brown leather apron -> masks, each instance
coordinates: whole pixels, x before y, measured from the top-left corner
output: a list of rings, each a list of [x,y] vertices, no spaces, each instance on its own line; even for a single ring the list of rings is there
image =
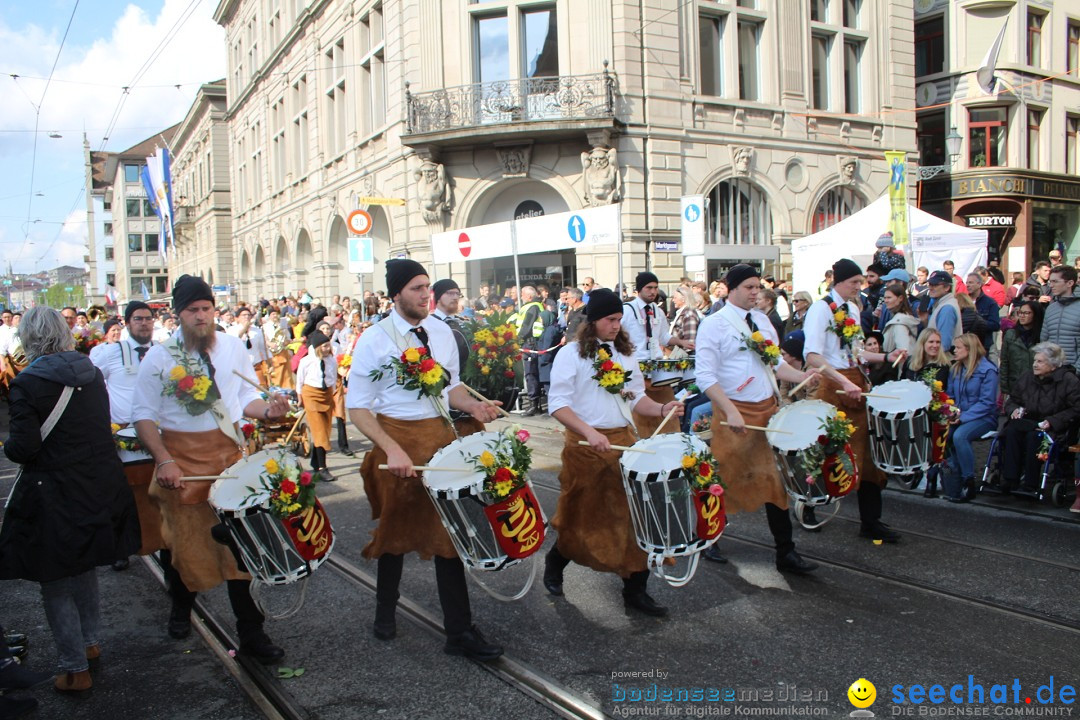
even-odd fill
[[[650,438],[662,420],[662,417],[645,416],[634,411],[632,414],[639,438]],[[645,379],[645,395],[659,404],[663,405],[675,401],[674,389],[670,386],[654,387],[651,380]],[[660,434],[680,432],[678,419],[672,418],[665,425]]]
[[[719,421],[726,420],[726,415],[713,403],[712,439],[709,447],[718,464],[720,475],[726,487],[724,496],[726,513],[751,512],[770,502],[783,510],[788,508],[788,495],[784,489],[767,433],[749,429],[740,436],[726,426],[718,425]],[[745,424],[765,427],[778,408],[775,396],[756,402],[732,401],[741,415]]]
[[[874,465],[870,447],[865,397],[855,402],[845,395],[836,392],[841,386],[823,374],[815,397],[828,403],[844,411],[857,429],[849,442],[855,455],[859,471],[859,482],[870,482],[884,488],[887,481],[887,476]],[[837,371],[865,392],[870,390],[870,383],[858,368],[849,368]]]
[[[301,390],[301,394],[306,412],[305,418],[311,433],[314,446],[329,451],[331,447],[330,442],[330,435],[333,422],[334,398],[334,388],[321,389],[305,384]]]

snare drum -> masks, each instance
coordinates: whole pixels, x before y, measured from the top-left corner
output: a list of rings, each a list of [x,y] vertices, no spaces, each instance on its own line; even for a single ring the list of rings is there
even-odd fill
[[[826,483],[810,480],[811,461],[806,451],[816,444],[823,422],[837,411],[835,407],[821,400],[802,400],[782,408],[770,419],[767,427],[771,430],[781,430],[786,432],[767,432],[785,488],[795,505],[796,516],[802,523],[802,509],[828,505],[838,500],[839,496],[830,494],[826,488]],[[829,520],[830,516],[806,527],[818,527]]]
[[[911,380],[900,380],[882,384],[874,389],[873,393],[900,398],[895,400],[884,397],[867,397],[868,427],[873,464],[883,472],[900,475],[916,474],[929,468],[932,455],[932,435],[928,410],[932,397],[931,390],[925,383]]]
[[[726,521],[721,500],[713,500],[711,508],[700,504],[683,473],[682,459],[689,449],[695,454],[709,451],[709,447],[696,436],[678,433],[661,435],[638,441],[632,446],[634,450],[644,450],[650,452],[624,452],[620,459],[620,467],[638,546],[649,555],[648,565],[672,585],[681,586],[691,579],[696,569],[698,553],[716,542],[722,534]],[[663,561],[690,555],[690,565],[684,577],[675,578],[663,575]],[[699,524],[703,521],[713,527],[707,530]]]
[[[471,459],[492,448],[503,437],[503,433],[489,431],[472,434],[454,441],[434,454],[426,465],[446,469],[425,471],[422,480],[463,563],[469,568],[494,571],[509,567],[536,553],[543,544],[547,520],[527,478],[524,486],[504,498],[495,498],[484,491],[484,474],[475,468]]]
[[[241,460],[224,471],[225,478],[217,480],[211,489],[209,500],[220,520],[227,528],[238,549],[246,569],[256,580],[273,585],[288,584],[306,577],[328,558],[334,546],[334,535],[325,511],[318,501],[309,509],[291,518],[281,519],[269,511],[269,492],[263,489],[260,476],[265,470],[264,465],[271,457],[283,467],[296,464],[296,457],[279,448],[259,452]]]
[[[649,378],[655,387],[675,386],[682,380],[684,372],[682,368],[687,361],[685,360],[667,360],[661,359],[652,361],[651,360],[652,368],[649,373]]]
[[[138,441],[137,433],[134,426],[129,426],[118,430],[115,434],[118,439],[127,443],[133,443],[138,444],[138,449],[125,449],[118,447],[117,449],[120,460],[125,464],[139,462],[153,461],[152,455],[144,449]]]

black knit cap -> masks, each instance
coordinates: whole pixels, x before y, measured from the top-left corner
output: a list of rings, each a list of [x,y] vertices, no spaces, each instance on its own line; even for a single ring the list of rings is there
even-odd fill
[[[441,296],[450,290],[460,290],[459,286],[453,279],[444,279],[438,281],[432,285],[431,290],[432,290],[434,302],[438,303]]]
[[[760,273],[757,268],[745,263],[741,263],[730,268],[725,277],[725,283],[730,290],[734,290],[746,280],[755,277],[761,278]]]
[[[414,260],[402,258],[396,258],[386,261],[386,274],[387,296],[393,299],[415,277],[428,274],[422,265]]]
[[[838,283],[843,282],[853,277],[863,274],[862,270],[854,261],[845,258],[838,261],[832,265],[834,283]]]
[[[614,314],[623,312],[623,305],[621,300],[611,289],[599,288],[590,292],[588,302],[586,306],[586,317],[589,322],[594,322]]]
[[[152,308],[147,304],[141,301],[130,301],[125,310],[124,319],[125,324],[130,324],[131,318],[135,311],[142,309],[148,310],[153,314]]]
[[[645,286],[651,283],[658,283],[658,277],[654,274],[648,271],[642,271],[637,274],[635,283],[637,291],[641,291]],[[591,293],[590,295],[590,303],[591,301]]]
[[[211,288],[205,281],[198,277],[186,274],[178,278],[173,287],[173,307],[176,312],[181,312],[192,303],[203,300],[214,302],[214,298]]]
[[[308,345],[313,349],[318,347],[330,341],[329,338],[323,333],[319,331],[315,331],[308,336],[307,339]]]

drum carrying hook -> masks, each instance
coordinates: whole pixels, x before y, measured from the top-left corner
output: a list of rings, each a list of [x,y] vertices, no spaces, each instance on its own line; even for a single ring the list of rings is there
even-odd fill
[[[489,587],[481,578],[482,573],[475,571],[472,567],[465,565],[467,572],[480,587],[494,599],[504,602],[510,602],[518,600],[524,597],[529,591],[534,583],[536,577],[538,564],[536,560],[539,553],[535,553],[528,557],[523,561],[530,565],[529,573],[524,586],[520,591],[512,595],[505,595]]]
[[[272,620],[280,620],[288,618],[299,612],[305,602],[307,585],[311,575],[310,573],[299,580],[300,589],[297,597],[293,604],[281,613],[277,614],[270,612],[263,602],[261,594],[263,588],[266,584],[258,580],[252,579],[250,586],[250,592],[255,605],[266,618]]]
[[[665,581],[670,585],[677,588],[685,586],[694,576],[698,565],[700,552],[695,552],[689,556],[687,568],[685,574],[677,576],[673,576],[666,573],[664,569],[664,563],[667,558],[663,553],[649,553],[647,561],[648,566],[656,576]],[[717,540],[721,536],[717,536]]]

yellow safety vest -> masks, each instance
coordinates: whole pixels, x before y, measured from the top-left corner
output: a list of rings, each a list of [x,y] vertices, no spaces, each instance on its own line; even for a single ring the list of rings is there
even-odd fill
[[[524,305],[519,309],[515,320],[519,337],[529,307],[535,306],[539,311],[533,324],[532,333],[533,338],[539,338],[543,335],[544,326],[540,314],[543,310],[543,305],[539,302],[534,301]]]

